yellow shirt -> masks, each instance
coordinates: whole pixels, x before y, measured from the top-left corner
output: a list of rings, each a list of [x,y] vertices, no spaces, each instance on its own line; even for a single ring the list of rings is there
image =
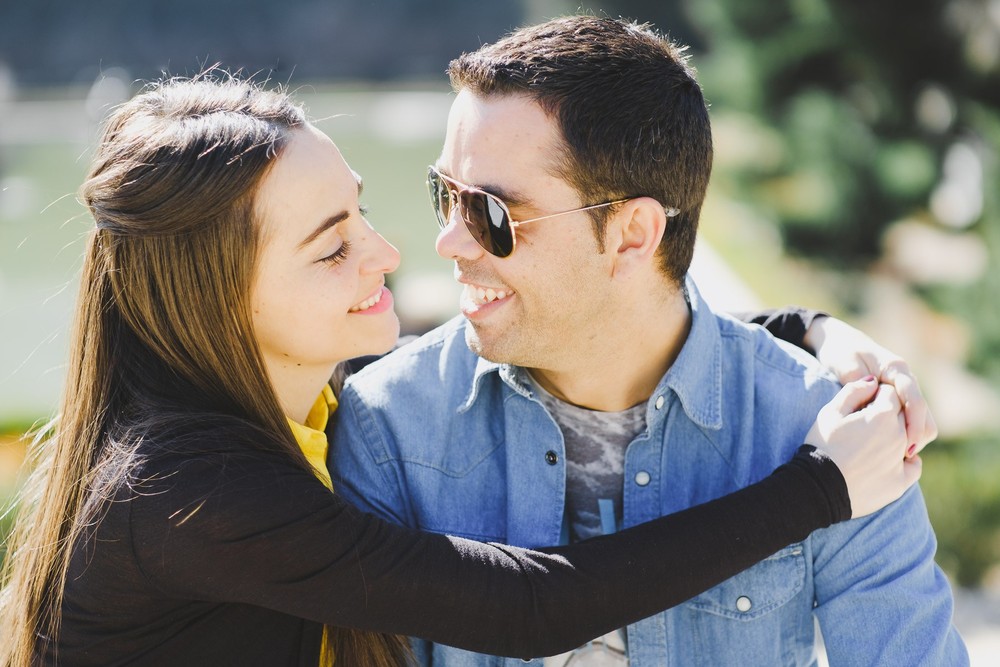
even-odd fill
[[[332,490],[332,482],[326,463],[328,452],[328,441],[325,431],[331,413],[337,409],[338,402],[330,386],[326,384],[310,410],[303,425],[288,418],[289,426],[300,448],[317,476],[327,488]]]
[[[316,476],[332,492],[332,481],[327,465],[328,441],[325,431],[331,413],[337,409],[338,402],[330,386],[326,384],[310,410],[304,424],[287,419],[292,433],[305,457],[312,467]],[[320,667],[332,667],[333,662],[325,659],[329,640],[327,629],[324,628],[322,637]]]

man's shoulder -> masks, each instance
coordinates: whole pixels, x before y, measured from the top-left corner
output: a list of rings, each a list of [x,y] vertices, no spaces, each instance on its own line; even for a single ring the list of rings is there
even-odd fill
[[[396,398],[407,393],[426,393],[447,385],[464,384],[466,393],[480,358],[467,347],[464,331],[468,321],[460,316],[451,320],[369,364],[351,376],[346,383],[344,394],[357,393],[363,395],[374,393],[382,394],[391,391]]]
[[[698,316],[709,315],[692,327],[692,334],[697,333],[700,353],[684,361],[686,370],[684,388],[679,394],[688,414],[712,416],[717,410],[717,419],[702,418],[702,423],[713,427],[699,429],[718,452],[717,461],[724,464],[727,477],[741,485],[756,481],[782,463],[801,445],[818,412],[836,393],[838,386],[832,377],[809,355],[775,339],[761,327],[744,323],[724,314],[711,313],[707,308]]]
[[[752,362],[754,369],[754,378],[758,382],[765,378],[775,378],[802,379],[808,387],[817,384],[835,392],[840,385],[830,370],[822,366],[811,354],[800,348],[776,338],[760,325],[744,322],[727,314],[713,313],[718,324],[724,355],[737,362]]]
[[[752,422],[755,445],[751,448],[739,448],[742,453],[754,452],[755,464],[765,466],[780,463],[797,448],[822,407],[835,395],[839,388],[836,378],[805,351],[776,339],[760,326],[741,322],[726,315],[717,315],[722,353],[723,409],[730,423]],[[763,455],[765,451],[771,452],[772,458]]]

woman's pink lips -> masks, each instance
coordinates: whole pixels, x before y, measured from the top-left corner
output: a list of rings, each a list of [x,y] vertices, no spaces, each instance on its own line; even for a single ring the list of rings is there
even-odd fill
[[[393,299],[391,291],[384,285],[381,289],[381,297],[378,303],[367,309],[361,310],[352,310],[349,314],[362,315],[372,315],[382,313],[392,309],[393,305]]]

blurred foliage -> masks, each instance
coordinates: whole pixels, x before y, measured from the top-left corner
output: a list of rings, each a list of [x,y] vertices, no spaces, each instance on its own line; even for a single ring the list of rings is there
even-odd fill
[[[687,3],[687,17],[701,34],[707,54],[699,57],[701,78],[716,111],[744,114],[768,147],[726,176],[738,198],[777,223],[788,251],[850,275],[841,307],[848,312],[861,308],[866,300],[854,293],[863,289],[865,272],[876,268],[903,282],[931,308],[966,323],[972,340],[966,366],[1000,388],[1000,273],[993,268],[1000,253],[1000,203],[995,185],[1000,182],[997,148],[1000,141],[1000,3],[983,0],[915,0],[903,6],[854,0],[700,0]],[[1000,560],[1000,433],[967,433],[938,443],[928,451],[923,483],[940,544],[939,559],[961,585],[977,585]],[[886,233],[902,221],[915,221],[944,241],[960,237],[972,240],[989,258],[982,271],[960,279],[903,271],[893,262]]]
[[[18,469],[24,456],[25,442],[20,434],[25,433],[29,430],[30,426],[21,422],[9,421],[0,421],[0,563],[2,563],[7,551],[6,540],[13,526],[16,513],[14,504],[17,499],[15,493],[22,479],[18,473]]]
[[[7,551],[7,538],[13,527],[14,520],[16,515],[13,511],[7,511],[7,507],[4,505],[0,518],[0,564],[5,559]]]
[[[990,19],[987,1],[914,0],[903,10],[893,5],[852,0],[786,0],[766,3],[731,0],[702,0],[688,4],[691,18],[706,37],[707,58],[701,60],[703,73],[715,80],[707,88],[715,106],[749,113],[768,129],[776,130],[782,139],[780,159],[746,170],[744,197],[771,211],[781,226],[790,249],[842,267],[864,267],[880,256],[882,233],[897,220],[927,209],[935,190],[941,183],[946,153],[959,142],[995,147],[1000,141],[996,110],[1000,101],[999,18]],[[975,48],[982,26],[993,29],[994,46]],[[996,177],[995,153],[982,158],[981,166]]]
[[[997,555],[1000,550],[1000,532],[996,528],[1000,523],[1000,463],[995,438],[971,438],[960,441],[938,441],[922,455],[926,467],[921,485],[939,543],[937,561],[953,576],[956,583],[967,588],[981,585],[984,575],[997,565]]]

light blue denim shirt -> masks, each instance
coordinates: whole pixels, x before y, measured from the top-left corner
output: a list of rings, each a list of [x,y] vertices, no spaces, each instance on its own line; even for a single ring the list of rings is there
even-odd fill
[[[330,462],[336,489],[355,504],[397,523],[435,532],[529,547],[559,544],[562,532],[566,476],[563,438],[557,426],[511,367],[479,359],[465,344],[463,319],[458,318],[352,376],[342,395]],[[816,665],[814,615],[820,621],[831,665],[959,666],[969,664],[966,651],[952,623],[952,598],[948,582],[933,560],[936,544],[920,491],[916,487],[879,513],[823,529],[686,603],[627,627],[631,667],[671,666],[688,667]],[[629,526],[727,494],[767,476],[800,446],[820,407],[836,393],[838,385],[811,357],[770,337],[763,329],[712,313],[689,282],[692,328],[680,354],[647,402],[647,429],[627,447],[624,478],[624,524]],[[475,654],[440,645],[415,642],[423,663],[449,667],[523,665],[522,661]]]

